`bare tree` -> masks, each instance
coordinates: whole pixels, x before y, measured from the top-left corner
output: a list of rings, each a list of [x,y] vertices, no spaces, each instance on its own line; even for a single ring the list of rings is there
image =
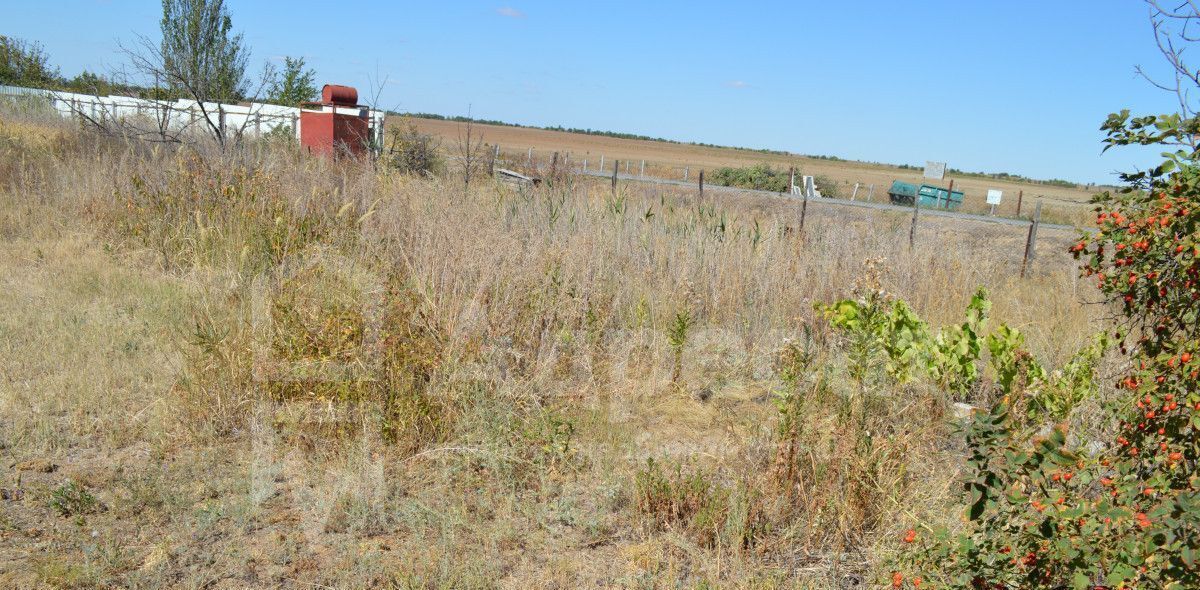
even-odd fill
[[[456,144],[456,150],[462,165],[462,176],[464,184],[464,195],[469,188],[472,177],[478,172],[482,173],[485,167],[486,157],[486,148],[484,141],[483,134],[475,132],[473,119],[469,106],[465,124],[460,129],[458,140]]]
[[[385,88],[388,84],[390,76],[381,74],[377,62],[374,76],[367,75],[370,90],[365,103],[370,107],[372,124],[377,126],[372,133],[367,146],[373,163],[378,164],[378,160],[382,156],[387,142],[385,125],[383,125],[384,117],[377,117],[376,112],[387,113],[397,111],[400,105],[394,105],[389,109],[383,109],[381,98]]]
[[[95,80],[77,80],[74,85],[75,93],[70,94],[57,92],[53,96],[84,125],[104,134],[130,139],[162,143],[181,143],[189,130],[187,125],[176,125],[172,114],[178,112],[174,101],[164,99],[166,94],[158,83],[141,93],[149,98],[129,99],[137,116],[127,116],[130,105],[120,105],[120,98],[115,101],[101,99],[110,85],[128,90],[129,85],[116,81],[115,77],[109,81],[96,76]],[[78,94],[90,95],[95,98],[80,98]]]
[[[1199,147],[1197,135],[1197,110],[1192,101],[1192,91],[1200,89],[1200,71],[1189,66],[1185,59],[1185,52],[1190,45],[1200,40],[1200,7],[1195,0],[1176,0],[1164,5],[1160,0],[1146,0],[1150,10],[1150,18],[1156,43],[1170,69],[1170,73],[1165,80],[1147,73],[1141,66],[1136,67],[1136,72],[1154,86],[1176,95],[1180,109],[1179,113],[1186,123],[1183,127],[1186,132],[1178,134],[1172,138],[1172,143],[1188,146],[1195,152]]]

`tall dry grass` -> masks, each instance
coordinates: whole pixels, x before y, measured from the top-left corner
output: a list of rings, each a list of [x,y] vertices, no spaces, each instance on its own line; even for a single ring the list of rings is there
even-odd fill
[[[343,587],[390,583],[400,587],[679,586],[831,587],[876,579],[896,531],[916,521],[944,519],[955,461],[943,393],[928,385],[860,387],[846,376],[844,357],[812,306],[847,296],[870,258],[885,257],[880,284],[936,326],[956,322],[978,285],[993,292],[993,316],[1026,332],[1032,353],[1055,366],[1090,337],[1094,315],[1064,246],[1075,236],[1045,232],[1031,274],[1020,279],[1023,229],[925,218],[909,250],[907,215],[811,206],[801,231],[796,200],[697,198],[694,194],[568,179],[533,191],[480,181],[465,192],[456,178],[413,178],[359,163],[311,159],[283,146],[251,146],[235,153],[126,144],[80,133],[59,123],[3,118],[0,230],[5,250],[3,428],[4,453],[17,461],[79,449],[117,456],[143,474],[152,456],[174,465],[152,484],[124,475],[91,479],[101,498],[135,500],[168,543],[126,547],[134,557],[80,572],[45,561],[40,572],[89,580],[201,583],[214,572],[250,585],[287,579]],[[68,564],[77,553],[65,548],[56,557]],[[121,531],[108,515],[91,517]]]

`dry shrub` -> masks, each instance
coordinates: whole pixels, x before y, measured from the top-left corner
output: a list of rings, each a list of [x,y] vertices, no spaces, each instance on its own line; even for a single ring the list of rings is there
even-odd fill
[[[419,132],[411,120],[405,120],[389,130],[389,140],[385,157],[388,163],[397,171],[408,174],[433,175],[443,173],[446,168],[444,158],[440,152],[440,141],[433,136]]]
[[[229,294],[227,298],[204,297],[196,304],[192,314],[192,323],[182,348],[184,364],[181,376],[172,389],[172,400],[179,410],[179,417],[185,429],[197,433],[220,435],[244,426],[257,397],[254,376],[254,337],[236,294]]]
[[[252,275],[272,268],[316,245],[350,245],[358,237],[352,202],[344,201],[333,191],[315,188],[306,196],[296,197],[286,191],[277,174],[261,166],[247,165],[236,160],[181,152],[176,158],[155,162],[166,169],[148,168],[132,175],[127,184],[118,185],[110,198],[92,202],[87,211],[114,239],[127,240],[156,252],[167,270],[208,266]]]
[[[918,441],[932,433],[906,430],[897,426],[914,422],[915,414],[926,411],[878,400],[868,400],[854,393],[833,391],[820,382],[811,389],[782,395],[778,401],[780,416],[772,456],[723,473],[677,463],[666,468],[661,461],[650,460],[633,478],[636,511],[650,531],[673,530],[684,533],[700,546],[750,549],[759,554],[801,551],[812,556],[864,551],[880,532],[893,528],[898,509],[917,499],[909,469],[912,453],[927,452]]]
[[[907,459],[921,447],[916,441],[930,433],[910,430],[903,425],[914,424],[915,411],[911,404],[898,404],[879,396],[851,390],[836,391],[826,383],[819,381],[806,390],[786,394],[780,401],[781,418],[778,430],[777,452],[768,477],[771,500],[765,509],[773,521],[793,523],[788,538],[811,551],[841,551],[863,548],[879,529],[889,527],[896,508],[911,501]],[[906,392],[916,397],[922,393],[910,390]]]
[[[703,547],[712,548],[720,544],[730,549],[741,550],[762,542],[769,524],[762,513],[763,506],[761,496],[750,482],[740,481],[732,486],[722,482],[718,475],[692,465],[686,471],[682,462],[666,469],[661,462],[649,459],[645,467],[637,472],[634,481],[637,512],[645,518],[644,524],[651,530],[677,530],[689,536],[693,542]]]
[[[453,420],[452,400],[434,390],[435,380],[446,362],[445,351],[446,330],[429,311],[427,302],[410,286],[393,278],[388,284],[386,307],[383,313],[381,341],[382,376],[376,385],[379,389],[378,395],[382,402],[382,429],[385,440],[395,443],[408,452],[415,452],[425,445],[445,439],[449,434]]]
[[[407,446],[416,449],[443,431],[440,405],[426,398],[427,387],[440,364],[439,328],[421,310],[423,303],[405,283],[403,274],[366,255],[340,256],[354,246],[370,213],[334,190],[313,189],[306,198],[290,199],[281,178],[264,164],[250,166],[192,154],[164,162],[168,170],[136,175],[109,200],[92,201],[88,209],[112,239],[131,242],[154,250],[168,269],[216,274],[217,280],[197,306],[187,343],[185,376],[176,387],[186,422],[202,431],[219,434],[243,427],[250,407],[262,401],[345,405],[336,417],[320,420],[320,430],[340,436],[353,433],[366,415],[373,415],[390,440],[413,438]]]
[[[441,341],[446,335],[421,312],[422,302],[396,279],[382,278],[382,283],[355,283],[352,278],[315,264],[282,280],[268,298],[266,314],[255,321],[253,296],[240,291],[199,308],[187,356],[189,363],[178,392],[189,421],[217,434],[244,426],[250,406],[264,402],[292,407],[288,412],[308,417],[294,421],[293,428],[309,428],[308,436],[352,436],[365,422],[380,430],[385,439],[410,453],[444,438],[450,427],[451,410],[446,397],[437,395],[430,389],[443,365]],[[371,309],[371,298],[381,296],[371,288],[385,289],[384,309]],[[322,408],[335,408],[335,413],[321,412]]]

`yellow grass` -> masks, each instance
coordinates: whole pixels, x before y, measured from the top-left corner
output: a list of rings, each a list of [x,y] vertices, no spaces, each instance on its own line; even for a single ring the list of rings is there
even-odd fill
[[[484,178],[464,192],[459,178],[408,178],[365,166],[312,160],[277,148],[225,155],[104,142],[60,127],[2,120],[11,136],[0,147],[23,163],[0,176],[0,453],[5,468],[0,518],[0,587],[383,587],[460,588],[680,587],[829,588],[881,580],[899,532],[918,522],[953,522],[955,456],[944,395],[925,384],[894,386],[867,396],[845,377],[845,360],[812,305],[850,296],[868,258],[887,257],[881,284],[937,327],[957,321],[977,285],[991,289],[994,317],[1026,332],[1033,354],[1055,367],[1089,337],[1098,310],[1081,304],[1089,295],[1065,249],[1073,234],[1046,231],[1029,278],[1018,277],[1024,230],[1012,227],[927,218],[910,252],[907,215],[813,206],[801,233],[794,202],[765,198],[696,201],[690,193],[624,185],[615,199],[605,184],[585,181],[526,193]],[[656,521],[639,487],[649,458],[704,477],[722,495],[719,531],[685,520]],[[780,413],[772,400],[791,388],[779,375],[780,351],[810,334],[819,357],[790,400],[804,400],[802,440],[813,470],[782,480],[776,468]],[[385,378],[333,388],[279,383],[259,375],[258,353],[285,348],[349,360],[350,370]],[[263,326],[254,312],[261,276],[297,258],[348,282],[309,282],[301,272],[268,298],[300,284],[314,295],[285,301],[302,321]],[[693,318],[677,383],[667,329],[682,310]],[[49,506],[72,489],[68,479],[96,498],[96,506],[65,515]],[[372,317],[381,317],[380,349],[338,340]],[[379,315],[344,313],[363,292],[378,296]],[[772,524],[741,543],[753,520],[735,508],[750,505]],[[54,151],[37,148],[41,136],[62,132],[64,139]],[[875,441],[871,453],[853,451],[865,436]],[[276,348],[255,343],[272,333]]]

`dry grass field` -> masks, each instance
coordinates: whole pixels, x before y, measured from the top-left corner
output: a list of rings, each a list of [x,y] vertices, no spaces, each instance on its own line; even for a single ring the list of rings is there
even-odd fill
[[[487,143],[501,145],[503,155],[523,163],[531,146],[544,167],[553,152],[568,154],[578,166],[585,158],[594,170],[602,154],[606,160],[606,167],[610,169],[614,158],[631,164],[630,171],[637,174],[642,160],[646,160],[646,175],[681,180],[685,167],[690,167],[690,178],[694,180],[699,170],[726,166],[739,167],[767,163],[781,169],[793,166],[807,175],[824,176],[839,184],[838,191],[848,199],[856,182],[862,184],[857,198],[866,199],[869,185],[875,184],[874,200],[887,201],[887,189],[895,179],[920,184],[922,170],[908,170],[889,165],[788,156],[736,149],[619,138],[517,127],[476,124],[475,131],[482,134]],[[1015,217],[1018,193],[1024,192],[1022,214],[1029,216],[1037,199],[1044,200],[1045,213],[1077,224],[1091,208],[1085,205],[1094,192],[1086,189],[949,174],[947,180],[954,179],[956,189],[964,190],[964,210],[972,212],[989,211],[985,202],[987,189],[1000,189],[1005,193],[997,214]],[[464,124],[450,121],[414,118],[408,118],[420,131],[440,137],[444,146],[453,146],[462,135]],[[392,117],[393,124],[399,124],[400,118]]]
[[[813,207],[801,232],[793,208],[777,198],[696,201],[691,193],[630,184],[613,196],[605,183],[576,178],[527,192],[486,179],[407,176],[361,164],[309,159],[288,146],[264,144],[230,152],[137,144],[89,135],[60,122],[0,114],[0,588],[878,588],[905,528],[956,522],[961,445],[952,428],[954,402],[982,403],[992,394],[988,369],[970,393],[955,396],[934,384],[855,376],[852,355],[814,305],[880,291],[906,302],[935,329],[957,324],[978,286],[990,291],[992,321],[1021,328],[1033,356],[1056,368],[1089,339],[1102,313],[1067,252],[1073,233],[1045,231],[1029,277],[1019,278],[1023,230],[930,217],[908,249],[908,216],[853,208]],[[698,166],[780,160],[758,154],[506,128],[486,128],[487,140],[513,146]],[[800,160],[805,171],[881,184],[898,175],[886,167]],[[1097,410],[1089,405],[1069,418],[1078,429],[1090,428]],[[450,124],[417,121],[423,129],[453,137]]]

